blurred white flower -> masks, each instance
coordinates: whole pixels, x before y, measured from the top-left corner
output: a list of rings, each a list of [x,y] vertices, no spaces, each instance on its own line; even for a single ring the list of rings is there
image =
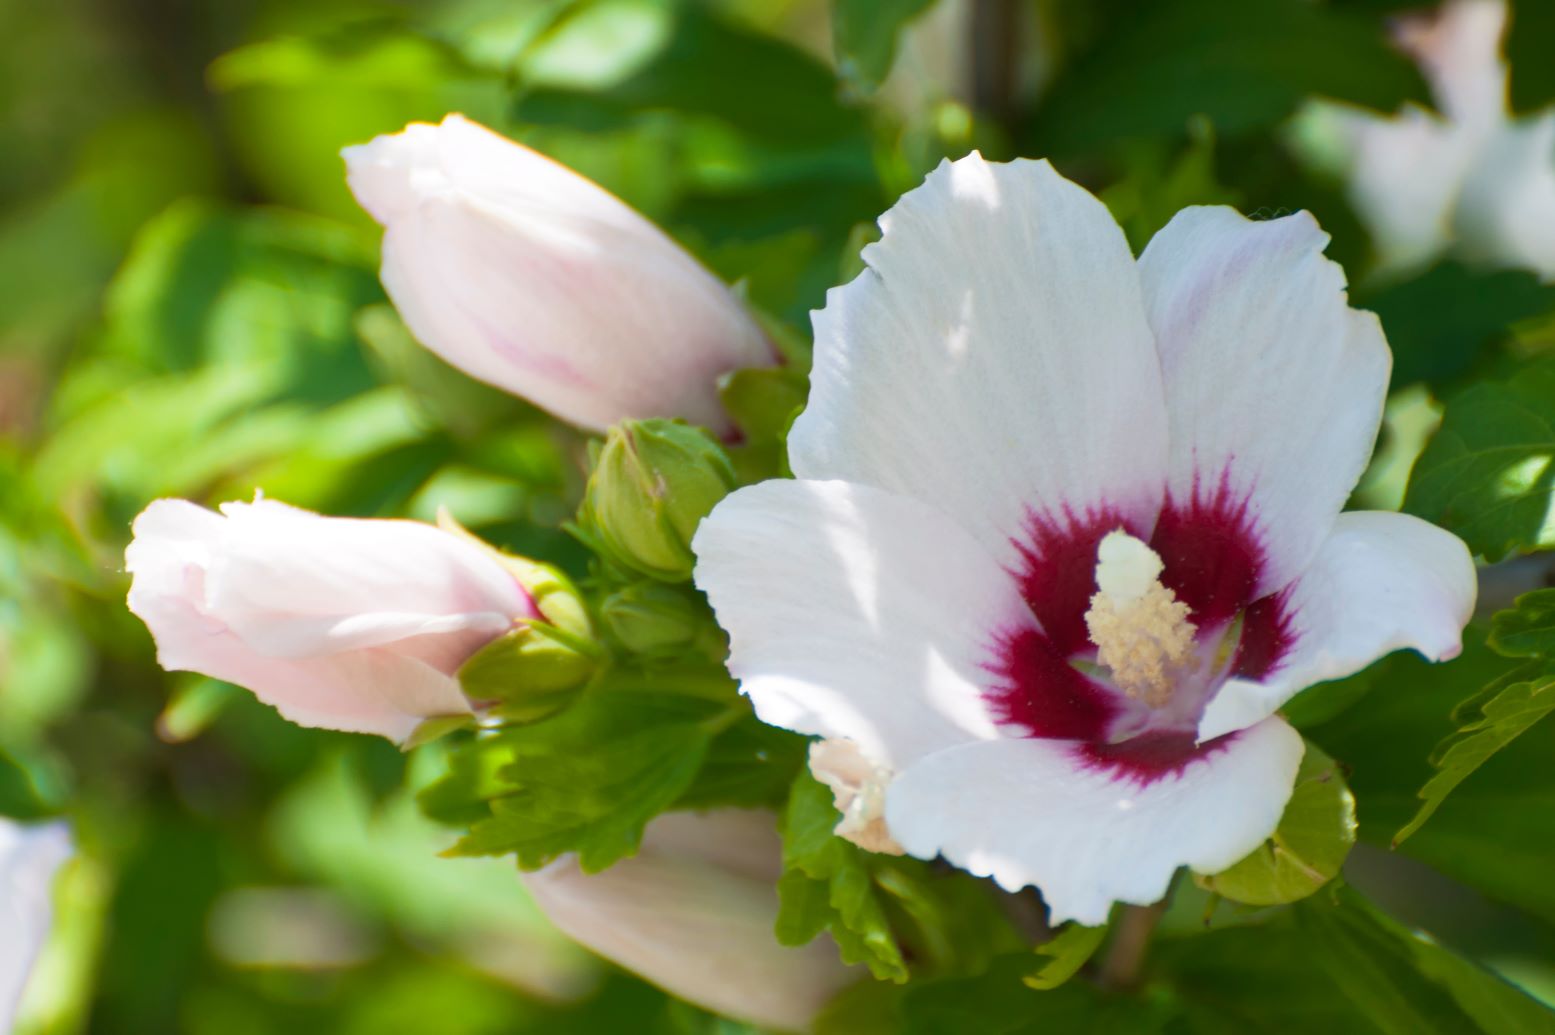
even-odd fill
[[[1430,84],[1440,115],[1407,104],[1397,117],[1382,117],[1332,103],[1314,103],[1302,117],[1299,138],[1318,149],[1336,150],[1356,209],[1372,234],[1383,269],[1402,270],[1424,265],[1450,248],[1464,259],[1501,267],[1529,269],[1546,278],[1555,277],[1555,111],[1517,120],[1507,115],[1507,72],[1499,50],[1508,19],[1504,0],[1451,0],[1434,12],[1400,19],[1395,39],[1419,64]]]
[[[436,125],[414,123],[401,132],[344,150],[349,183],[359,202],[385,227],[381,280],[412,333],[428,348],[467,373],[515,394],[584,429],[601,430],[624,418],[679,417],[724,433],[731,427],[716,395],[719,376],[739,368],[771,365],[777,359],[766,336],[731,291],[663,232],[599,186],[551,160],[455,114]]]
[[[0,1031],[8,1031],[33,966],[49,932],[52,916],[52,886],[58,870],[72,854],[70,833],[66,823],[23,824],[0,818]]]
[[[1321,255],[1328,239],[1307,213],[1256,223],[1223,206],[1184,209],[1136,260],[1105,206],[1043,162],[986,163],[977,154],[942,166],[881,219],[883,238],[863,252],[868,268],[816,314],[811,400],[787,440],[796,478],[736,490],[703,523],[694,541],[697,579],[731,638],[730,669],[767,723],[853,743],[868,762],[860,788],[883,780],[888,835],[914,856],[946,858],[1009,889],[1037,885],[1057,920],[1102,924],[1113,902],[1154,903],[1180,865],[1210,874],[1236,863],[1272,833],[1292,790],[1304,742],[1275,711],[1301,688],[1352,673],[1392,650],[1412,646],[1434,660],[1455,655],[1475,597],[1475,572],[1466,547],[1452,534],[1401,513],[1340,512],[1373,449],[1391,364],[1378,319],[1348,307],[1342,270]]]
[[[133,577],[128,603],[156,639],[159,663],[168,670],[190,670],[241,685],[300,725],[379,734],[402,743],[427,719],[471,712],[455,673],[476,650],[538,614],[531,596],[494,553],[456,533],[416,522],[325,517],[269,500],[223,504],[218,514],[188,501],[156,500],[136,520],[125,563]]]
[[[682,998],[720,1014],[783,1031],[802,1031],[835,993],[861,976],[840,962],[835,944],[825,935],[797,949],[777,943],[774,933],[779,901],[774,887],[782,869],[780,843],[771,812],[726,809],[700,813],[667,813],[649,823],[639,853],[597,874],[583,874],[574,856],[566,856],[524,877],[534,900],[557,927],[583,945]]]

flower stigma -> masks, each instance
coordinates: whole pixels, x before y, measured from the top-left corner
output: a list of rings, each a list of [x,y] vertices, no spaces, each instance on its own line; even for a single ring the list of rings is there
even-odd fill
[[[1176,682],[1175,670],[1192,656],[1197,628],[1189,619],[1189,607],[1159,580],[1164,567],[1162,560],[1147,544],[1119,528],[1105,536],[1098,545],[1096,572],[1097,591],[1091,598],[1085,621],[1100,664],[1110,671],[1113,681],[1128,695],[1158,709],[1170,702]]]

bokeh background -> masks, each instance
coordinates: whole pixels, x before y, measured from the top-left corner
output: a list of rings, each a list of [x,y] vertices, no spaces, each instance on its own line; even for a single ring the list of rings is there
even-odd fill
[[[122,554],[133,515],[160,495],[215,501],[266,494],[330,514],[430,517],[444,504],[487,539],[580,572],[584,554],[562,531],[584,477],[582,441],[516,401],[455,374],[409,340],[376,282],[377,228],[351,201],[339,148],[458,110],[576,166],[658,221],[801,341],[826,288],[852,275],[877,215],[945,155],[1045,156],[1106,199],[1138,248],[1182,204],[1223,201],[1266,214],[1312,208],[1362,303],[1381,311],[1399,359],[1387,443],[1360,493],[1369,505],[1395,506],[1438,399],[1474,373],[1501,370],[1547,342],[1555,296],[1529,274],[1482,274],[1448,263],[1406,283],[1371,280],[1372,246],[1301,130],[1304,105],[1319,95],[1385,111],[1429,97],[1416,69],[1385,42],[1391,3],[1300,0],[883,0],[833,5],[822,0],[12,0],[0,12],[0,633],[0,813],[67,811],[83,852],[67,873],[59,925],[19,1028],[28,1033],[532,1033],[738,1031],[597,962],[548,929],[502,861],[436,859],[453,837],[417,814],[412,791],[437,771],[435,747],[407,758],[383,741],[293,728],[246,694],[207,679],[157,670],[146,630],[125,611]],[[1362,846],[1350,874],[1403,917],[1423,919],[1535,991],[1548,990],[1555,903],[1548,888],[1519,891],[1519,910],[1495,902],[1498,873],[1439,873],[1452,850],[1450,808],[1445,846],[1422,832],[1415,862]],[[1383,805],[1362,833],[1377,843],[1409,815],[1430,744],[1451,730],[1446,712],[1472,685],[1420,676],[1441,721],[1398,732],[1384,712],[1354,728],[1398,755],[1397,793],[1356,783]],[[1555,745],[1536,730],[1495,771],[1522,775]],[[1513,834],[1507,851],[1536,861],[1546,844]]]

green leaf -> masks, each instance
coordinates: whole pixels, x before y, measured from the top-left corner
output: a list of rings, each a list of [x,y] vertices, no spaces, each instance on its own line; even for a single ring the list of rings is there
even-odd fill
[[[1460,784],[1496,754],[1555,709],[1555,670],[1545,669],[1529,678],[1522,678],[1542,667],[1533,663],[1494,683],[1464,704],[1478,707],[1479,714],[1460,725],[1458,731],[1440,745],[1431,758],[1437,773],[1420,789],[1419,796],[1423,802],[1413,819],[1395,834],[1395,844],[1403,842],[1421,827]]]
[[[1479,382],[1448,401],[1442,425],[1417,462],[1406,495],[1404,509],[1460,535],[1473,551],[1494,562],[1514,551],[1555,546],[1555,522],[1550,517],[1555,476],[1555,362],[1546,361],[1523,368],[1508,382]]]
[[[23,820],[33,820],[47,817],[57,811],[57,802],[51,800],[53,796],[39,786],[40,781],[32,766],[27,764],[0,748],[0,817]]]
[[[1555,97],[1555,64],[1549,60],[1550,41],[1555,39],[1555,7],[1546,0],[1511,0],[1509,23],[1504,45],[1509,71],[1508,95],[1511,109],[1518,114],[1532,113],[1547,107]]]
[[[807,387],[804,375],[786,367],[745,369],[730,374],[720,388],[720,399],[749,442],[777,442],[781,440],[794,416],[804,405]]]
[[[942,1035],[946,1033],[976,1033],[980,1035],[1052,1035],[1056,1032],[1084,1032],[1088,1035],[1126,1035],[1163,1030],[1167,1004],[1120,996],[1108,996],[1087,982],[1074,981],[1049,991],[1037,991],[1024,984],[1032,965],[1029,951],[998,958],[985,972],[970,978],[914,983],[907,988],[901,1007],[905,1035]]]
[[[1356,797],[1360,839],[1385,848],[1419,810],[1419,790],[1436,774],[1429,760],[1433,749],[1459,726],[1450,718],[1465,696],[1465,689],[1496,683],[1519,665],[1484,646],[1484,629],[1471,625],[1465,634],[1463,655],[1448,663],[1432,664],[1411,653],[1398,653],[1374,665],[1372,691],[1337,717],[1302,731],[1344,766],[1349,784]],[[1399,851],[1499,902],[1509,903],[1549,923],[1555,923],[1555,885],[1548,879],[1548,860],[1555,856],[1555,826],[1529,821],[1529,817],[1555,813],[1555,723],[1539,723],[1499,751],[1449,795],[1429,821],[1400,846]]]
[[[510,739],[487,733],[462,741],[449,751],[445,760],[446,770],[441,777],[421,789],[417,795],[417,804],[423,813],[436,822],[451,827],[469,827],[491,816],[489,801],[505,792],[508,786],[502,774],[513,762],[515,751]]]
[[[1188,0],[1167,4],[1065,0],[1057,16],[1068,19],[1073,49],[1059,58],[1060,72],[1042,101],[1028,135],[1044,154],[1066,155],[1108,146],[1123,138],[1180,134],[1194,115],[1207,116],[1219,133],[1230,134],[1277,123],[1313,94],[1391,112],[1407,99],[1429,104],[1425,84],[1411,61],[1388,45],[1381,19],[1299,0],[1264,0],[1253,5],[1236,0]]]
[[[491,817],[476,823],[450,854],[477,855],[515,853],[522,869],[537,869],[564,852],[577,852],[582,870],[594,873],[635,852],[645,824],[680,798],[695,779],[715,732],[741,713],[724,704],[699,698],[656,693],[596,692],[589,693],[556,719],[530,726],[506,728],[492,737],[512,758],[497,774],[503,785],[502,793],[490,799]]]
[[[795,780],[783,820],[784,872],[779,881],[780,910],[775,931],[780,942],[791,945],[806,944],[824,929],[830,931],[846,963],[865,963],[878,979],[906,982],[908,975],[905,960],[889,925],[884,907],[861,849],[831,833],[840,817],[833,804],[831,792],[804,771]]]
[[[1329,1035],[1376,1035],[1541,1033],[1555,1032],[1555,1014],[1507,983],[1452,953],[1428,935],[1402,927],[1349,887],[1337,884],[1289,909],[1265,913],[1254,923],[1191,935],[1159,938],[1152,948],[1146,976],[1151,988],[1170,988],[1184,1015],[1175,1030],[1231,1035],[1251,1031],[1325,1032]]]
[[[911,987],[869,980],[864,980],[849,986],[833,997],[812,1021],[813,1035],[899,1035],[903,1024],[901,1012],[904,993]]]
[[[1392,383],[1395,388],[1422,381],[1438,387],[1466,373],[1491,343],[1505,336],[1511,324],[1549,312],[1555,305],[1555,287],[1541,283],[1533,273],[1512,270],[1488,271],[1446,261],[1411,279],[1390,285],[1375,294],[1360,294],[1356,305],[1375,311],[1383,324],[1394,358]]]
[[[867,92],[885,80],[894,59],[898,36],[906,24],[931,6],[935,0],[836,0],[832,5],[833,45],[840,73],[848,80]]]
[[[1493,616],[1488,643],[1497,652],[1510,657],[1540,657],[1555,654],[1555,589],[1546,588],[1523,594],[1516,599],[1513,608],[1499,612]]]
[[[220,715],[227,705],[243,692],[232,684],[207,677],[200,676],[190,679],[181,679],[156,722],[157,736],[166,743],[181,743],[195,738],[205,731]]]
[[[1189,143],[1180,149],[1173,140],[1155,139],[1129,141],[1118,149],[1125,174],[1099,195],[1124,230],[1136,251],[1142,251],[1152,237],[1183,208],[1191,205],[1236,204],[1241,201],[1240,193],[1223,186],[1216,177],[1214,128],[1206,118],[1194,117],[1187,125]]]
[[[763,723],[752,714],[741,719],[711,741],[704,762],[693,783],[676,803],[677,808],[699,809],[721,806],[778,808],[782,805],[799,771],[805,763],[808,740],[800,735]]]
[[[1394,1035],[1443,1032],[1555,1032],[1555,1015],[1511,986],[1454,956],[1436,941],[1393,922],[1353,890],[1339,886],[1333,894],[1311,898],[1295,911],[1298,928],[1311,935],[1319,962],[1354,1005],[1378,1030]],[[1507,1019],[1516,1022],[1510,1027],[1501,1026]]]
[[[1337,876],[1356,839],[1355,801],[1336,763],[1313,744],[1308,744],[1297,775],[1295,789],[1276,830],[1265,844],[1228,869],[1213,875],[1195,877],[1201,886],[1234,901],[1252,905],[1272,905],[1293,902],[1309,896]]]
[[[1054,938],[1035,947],[1036,954],[1049,959],[1037,971],[1024,977],[1022,982],[1030,988],[1042,991],[1052,990],[1067,982],[1094,954],[1105,939],[1108,929],[1106,925],[1090,927],[1070,922]]]
[[[1004,908],[1004,896],[989,881],[906,857],[865,853],[865,862],[882,897],[890,924],[904,958],[910,961],[914,979],[972,974],[985,971],[998,954],[1024,949],[1028,940],[1016,930]]]

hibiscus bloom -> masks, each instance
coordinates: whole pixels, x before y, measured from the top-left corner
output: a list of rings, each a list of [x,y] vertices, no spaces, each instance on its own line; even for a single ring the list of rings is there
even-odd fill
[[[1499,52],[1508,17],[1503,0],[1452,0],[1433,13],[1400,19],[1395,33],[1397,44],[1418,62],[1430,85],[1439,114],[1408,105],[1396,117],[1384,118],[1332,104],[1315,105],[1306,125],[1317,137],[1336,136],[1355,206],[1373,236],[1383,267],[1404,268],[1427,262],[1451,246],[1465,258],[1498,266],[1529,269],[1546,277],[1555,276],[1555,112],[1515,121],[1507,115],[1507,70]]]
[[[696,535],[697,579],[732,638],[730,666],[765,722],[852,743],[881,782],[888,835],[914,857],[941,856],[1004,887],[1040,887],[1056,920],[1103,923],[1111,903],[1158,901],[1179,865],[1210,874],[1236,863],[1271,834],[1291,793],[1304,742],[1275,711],[1302,687],[1355,672],[1391,650],[1412,646],[1434,660],[1456,655],[1476,590],[1472,559],[1458,538],[1406,514],[1340,511],[1373,449],[1391,358],[1376,316],[1348,307],[1342,270],[1321,255],[1328,239],[1308,213],[1256,223],[1223,206],[1182,210],[1136,260],[1104,205],[1043,162],[988,163],[976,155],[943,165],[880,220],[884,238],[864,251],[867,269],[816,313],[811,401],[788,439],[795,480],[765,482],[730,495]]]

